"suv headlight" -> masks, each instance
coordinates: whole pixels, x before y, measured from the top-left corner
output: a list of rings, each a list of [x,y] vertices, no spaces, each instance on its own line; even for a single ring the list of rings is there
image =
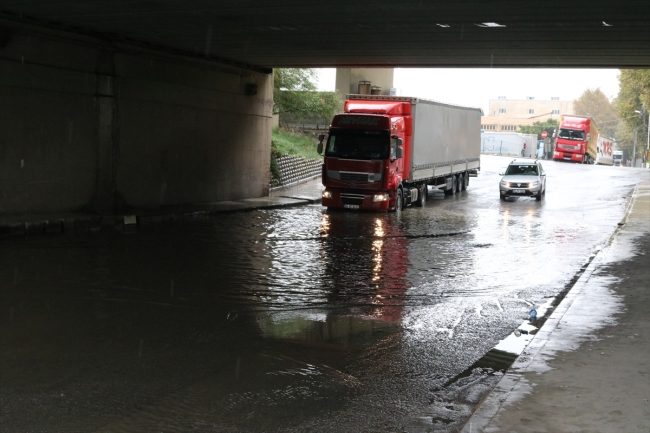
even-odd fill
[[[507,186],[505,187],[509,186],[508,183],[509,182],[503,181],[502,180],[500,184],[503,186]]]
[[[534,181],[536,182],[531,182],[530,185],[531,187],[535,187],[539,185],[539,181]]]

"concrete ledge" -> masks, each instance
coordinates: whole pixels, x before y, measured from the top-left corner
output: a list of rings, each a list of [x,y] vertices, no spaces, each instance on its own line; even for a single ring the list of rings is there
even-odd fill
[[[249,211],[259,209],[274,209],[315,203],[321,200],[321,196],[301,195],[297,197],[281,196],[253,198],[236,201],[228,201],[180,206],[168,206],[158,209],[147,209],[131,210],[123,214],[102,216],[81,214],[39,215],[17,215],[0,217],[0,237],[70,233],[79,233],[104,230],[123,230],[125,226],[144,226],[158,224],[171,224],[199,222],[204,222],[209,220],[210,215],[228,212]]]

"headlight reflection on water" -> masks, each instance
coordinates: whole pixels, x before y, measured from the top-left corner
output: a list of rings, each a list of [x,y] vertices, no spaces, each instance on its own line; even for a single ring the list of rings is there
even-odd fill
[[[372,248],[374,252],[373,259],[374,264],[373,269],[373,274],[372,281],[377,282],[381,279],[382,261],[382,250],[384,243],[384,239],[375,239],[372,244]],[[378,218],[375,221],[375,228],[374,233],[375,237],[379,238],[383,238],[385,234],[382,220]]]

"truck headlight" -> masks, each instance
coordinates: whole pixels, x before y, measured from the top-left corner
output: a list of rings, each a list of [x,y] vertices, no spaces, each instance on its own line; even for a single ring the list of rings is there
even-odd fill
[[[331,191],[325,190],[322,193],[322,198],[325,199],[330,199],[332,198],[332,194]]]
[[[387,193],[381,193],[379,194],[375,194],[373,197],[373,202],[379,202],[388,201],[389,199],[389,194]]]
[[[580,159],[581,157],[582,159],[583,155],[579,154],[575,156],[577,157],[576,158]]]

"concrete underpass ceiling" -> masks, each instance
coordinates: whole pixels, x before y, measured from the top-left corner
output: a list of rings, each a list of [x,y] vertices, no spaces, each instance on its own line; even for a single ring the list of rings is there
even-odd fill
[[[147,45],[160,49],[262,68],[283,67],[346,67],[357,66],[444,67],[650,67],[650,3],[646,1],[547,1],[527,2],[476,0],[368,0],[364,1],[324,0],[317,2],[295,0],[0,0],[0,16],[6,19],[91,34],[110,41],[115,40]]]

